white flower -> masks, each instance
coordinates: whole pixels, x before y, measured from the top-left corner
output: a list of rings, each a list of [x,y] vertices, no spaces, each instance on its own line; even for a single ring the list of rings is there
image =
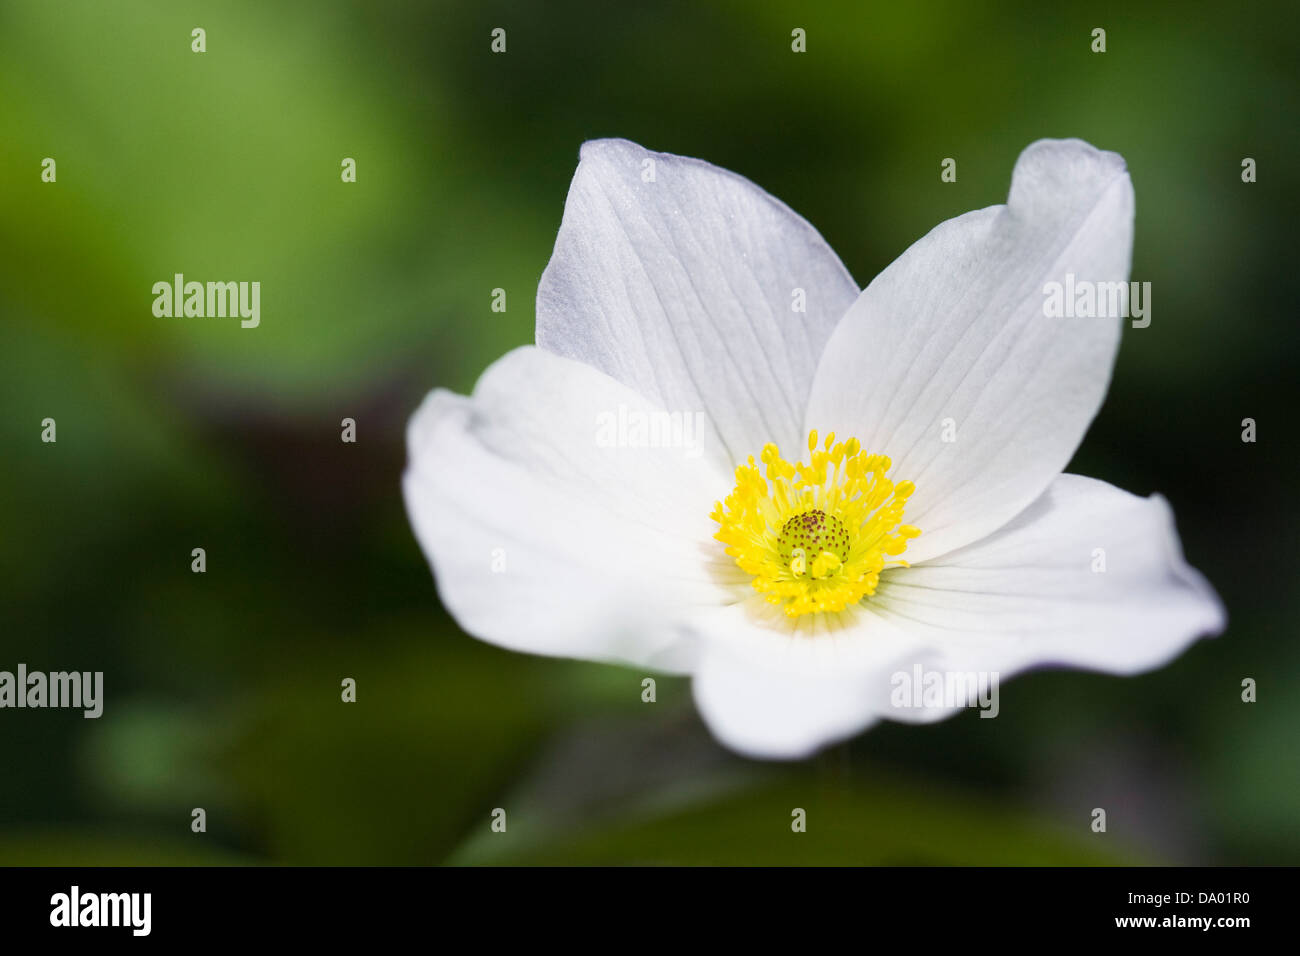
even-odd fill
[[[1144,500],[1095,479],[1061,474],[1104,398],[1120,335],[1119,318],[1048,318],[1042,290],[1051,281],[1127,281],[1132,241],[1133,190],[1122,159],[1077,140],[1035,142],[1014,169],[1008,203],[958,216],[924,236],[862,291],[810,224],[745,179],[702,162],[605,139],[584,145],[552,256],[537,292],[536,346],[513,350],[486,370],[470,398],[435,389],[410,421],[404,494],[415,532],[433,567],[442,601],[467,632],[506,648],[692,674],[696,705],[720,741],[754,756],[799,757],[884,719],[931,720],[953,709],[891,707],[891,676],[903,671],[1015,673],[1037,665],[1064,665],[1127,674],[1161,666],[1197,638],[1222,631],[1225,615],[1213,591],[1182,557],[1170,509],[1159,495]]]

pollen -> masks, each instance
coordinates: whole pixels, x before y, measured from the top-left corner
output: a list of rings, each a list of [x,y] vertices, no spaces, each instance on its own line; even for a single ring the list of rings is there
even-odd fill
[[[899,556],[921,531],[902,522],[906,501],[916,488],[909,480],[894,482],[887,476],[893,464],[887,456],[863,452],[856,437],[839,443],[831,432],[820,445],[816,429],[808,435],[809,463],[791,463],[783,459],[775,443],[763,447],[758,465],[752,456],[735,470],[736,488],[721,502],[717,502],[711,516],[720,526],[715,536],[741,569],[752,576],[752,587],[791,617],[844,610],[875,593],[883,569],[908,566]]]

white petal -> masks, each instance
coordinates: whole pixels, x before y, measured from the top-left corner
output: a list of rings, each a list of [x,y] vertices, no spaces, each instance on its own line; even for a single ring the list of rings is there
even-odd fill
[[[876,615],[867,605],[839,614],[807,615],[793,621],[756,596],[740,605],[698,616],[691,624],[702,645],[693,681],[693,692],[698,708],[713,734],[730,748],[757,758],[798,759],[871,726],[889,707],[889,676],[919,660],[938,660],[940,646],[928,646],[908,629]]]
[[[997,671],[1003,678],[1029,667],[1063,665],[1128,675],[1161,666],[1184,651],[1198,637],[1217,634],[1226,626],[1225,611],[1211,587],[1183,558],[1170,507],[1162,497],[1141,498],[1094,479],[1062,474],[1041,498],[991,537],[920,566],[887,572],[870,603],[876,611],[931,644],[943,644],[943,658],[931,665],[956,671]]]
[[[916,482],[905,519],[924,531],[905,556],[914,562],[952,550],[994,531],[1038,497],[1067,464],[1104,397],[1120,334],[1119,318],[1046,318],[1044,286],[1053,281],[1121,282],[1128,279],[1134,210],[1132,187],[1122,159],[1077,140],[1035,142],[1023,152],[1014,170],[1008,205],[973,212],[944,223],[911,247],[863,292],[829,341],[811,393],[807,427],[858,436],[865,448],[893,458],[893,477]],[[955,428],[955,441],[944,441],[947,424]]]
[[[860,290],[830,248],[806,221],[744,178],[700,161],[646,150],[622,139],[586,142],[570,189],[553,256],[542,277],[537,298],[537,344],[550,351],[589,363],[671,410],[706,412],[727,449],[729,467],[758,452],[766,441],[800,444],[810,383],[827,337]],[[806,312],[795,312],[797,289],[806,297]]]
[[[1161,666],[1200,636],[1218,633],[1225,625],[1224,611],[1212,589],[1183,559],[1168,504],[1161,498],[1142,499],[1093,479],[1064,475],[1034,504],[992,537],[923,566],[887,571],[876,594],[849,613],[798,618],[796,627],[760,599],[698,616],[691,624],[702,645],[693,686],[697,704],[710,729],[728,746],[756,757],[798,758],[866,728],[879,719],[928,723],[963,709],[963,698],[931,706],[920,695],[931,674],[948,679],[994,674],[999,682],[1031,666],[1065,665],[1126,674]],[[1094,572],[1098,547],[1105,550],[1105,572]],[[910,687],[918,692],[910,701],[895,694]]]
[[[434,569],[443,603],[467,632],[518,651],[655,665],[673,671],[690,666],[690,646],[682,642],[676,619],[684,610],[732,601],[738,571],[711,538],[716,526],[708,517],[714,501],[731,489],[731,479],[680,432],[679,447],[608,447],[620,441],[638,443],[631,425],[622,432],[602,430],[623,414],[627,422],[659,410],[626,387],[588,366],[530,347],[511,352],[485,371],[470,399],[435,390],[413,417],[408,428],[409,463],[402,486],[415,533]]]

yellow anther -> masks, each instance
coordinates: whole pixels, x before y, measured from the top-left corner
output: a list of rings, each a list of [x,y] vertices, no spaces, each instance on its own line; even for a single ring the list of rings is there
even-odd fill
[[[811,572],[814,579],[825,579],[840,569],[843,563],[837,555],[829,552],[822,552],[812,563]]]

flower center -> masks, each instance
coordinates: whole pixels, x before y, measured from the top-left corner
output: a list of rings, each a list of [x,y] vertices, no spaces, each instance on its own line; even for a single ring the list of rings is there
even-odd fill
[[[812,571],[814,578],[825,578],[828,573],[838,569],[848,557],[849,534],[841,520],[820,510],[814,509],[795,516],[786,521],[778,538],[779,551],[796,573],[804,573],[810,554],[814,564],[825,555],[821,572]]]
[[[752,458],[735,470],[736,487],[724,502],[718,502],[711,516],[721,526],[715,536],[741,569],[753,576],[753,587],[772,604],[781,605],[789,616],[841,610],[876,592],[880,572],[889,566],[908,566],[906,561],[885,559],[902,553],[921,530],[901,523],[906,500],[915,490],[911,481],[892,482],[886,475],[893,464],[888,457],[863,453],[856,437],[837,444],[832,432],[819,450],[816,430],[809,433],[809,464],[785,462],[775,444],[765,444],[761,456],[767,478]]]

